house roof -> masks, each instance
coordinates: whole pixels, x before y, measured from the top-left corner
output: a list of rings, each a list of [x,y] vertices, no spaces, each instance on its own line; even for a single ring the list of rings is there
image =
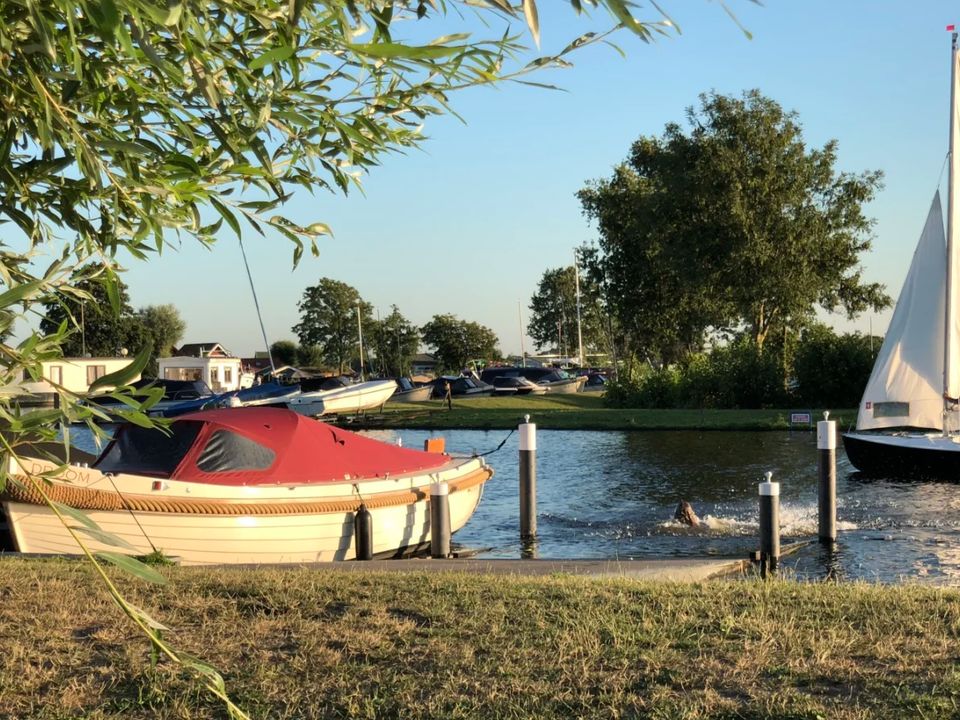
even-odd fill
[[[208,342],[204,343],[188,343],[183,345],[175,351],[174,356],[181,357],[232,357],[233,355],[219,343],[215,342]]]

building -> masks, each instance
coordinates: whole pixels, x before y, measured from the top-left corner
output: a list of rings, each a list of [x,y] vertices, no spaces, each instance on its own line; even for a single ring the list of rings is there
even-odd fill
[[[434,377],[438,362],[434,356],[427,354],[416,354],[411,361],[411,372],[413,376],[425,376]]]
[[[54,385],[58,385],[71,392],[86,393],[93,382],[102,377],[121,370],[134,360],[129,357],[85,357],[83,358],[62,358],[42,362],[43,380],[35,381],[26,370],[23,375],[23,386],[33,397],[33,403],[53,403],[57,392]],[[131,382],[137,381],[141,377],[137,375],[127,381]],[[25,405],[31,403],[21,402]]]
[[[173,357],[158,359],[158,373],[161,378],[175,380],[202,380],[215,392],[224,392],[239,389],[241,385],[241,360],[217,342],[185,344],[175,351]]]

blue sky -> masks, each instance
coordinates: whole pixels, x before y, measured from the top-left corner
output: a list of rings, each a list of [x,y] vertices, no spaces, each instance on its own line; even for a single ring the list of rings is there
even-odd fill
[[[769,0],[761,7],[745,0],[727,2],[754,37],[748,40],[717,3],[704,0],[662,0],[683,33],[648,45],[623,32],[615,37],[627,58],[599,45],[573,55],[574,68],[541,74],[532,79],[563,86],[563,93],[516,85],[468,90],[452,98],[465,123],[451,117],[428,120],[423,148],[391,156],[364,179],[365,195],[300,194],[291,203],[289,214],[302,222],[325,222],[333,227],[335,238],[321,240],[320,258],[305,257],[294,271],[290,244],[280,238],[248,237],[247,249],[269,340],[296,339],[290,329],[299,320],[296,306],[305,288],[325,276],[351,284],[385,316],[393,303],[418,326],[443,312],[492,327],[506,353],[520,350],[519,307],[526,321],[529,301],[544,271],[572,263],[572,248],[597,236],[582,216],[575,194],[587,181],[609,175],[639,135],[660,135],[666,122],[684,120],[685,112],[705,90],[735,95],[753,87],[798,113],[808,145],[819,146],[831,138],[838,139],[840,171],[883,170],[885,187],[867,210],[876,221],[874,247],[863,259],[865,279],[884,283],[895,298],[903,281],[947,152],[949,88],[949,23],[960,22],[960,6],[940,0],[909,3],[886,0]],[[184,342],[219,341],[237,354],[249,355],[263,346],[237,240],[225,231],[212,252],[190,242],[147,264],[130,262],[126,278],[134,307],[173,302],[188,323]],[[555,50],[596,24],[576,17],[567,3],[542,0],[541,22],[544,50]],[[888,313],[850,323],[836,317],[838,328],[884,331]]]

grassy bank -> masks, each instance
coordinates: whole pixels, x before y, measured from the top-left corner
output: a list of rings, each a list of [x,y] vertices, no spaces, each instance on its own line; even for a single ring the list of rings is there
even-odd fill
[[[454,400],[452,410],[439,400],[410,404],[388,403],[382,413],[370,414],[360,425],[367,427],[438,429],[505,429],[515,427],[525,413],[543,429],[630,430],[668,430],[691,429],[716,430],[785,430],[790,428],[790,409],[736,410],[687,410],[617,409],[604,407],[603,398],[589,393],[514,397],[485,397]],[[831,418],[838,421],[838,427],[843,428],[855,420],[855,409],[831,412]],[[822,410],[803,408],[796,410],[811,411],[814,422],[822,418]]]
[[[716,581],[701,585],[652,584],[626,580],[593,580],[564,576],[525,578],[432,574],[376,574],[297,570],[202,570],[171,567],[166,588],[125,581],[129,597],[173,629],[168,634],[176,646],[213,662],[224,672],[233,697],[253,716],[283,718],[621,718],[887,718],[956,716],[960,677],[956,665],[960,615],[960,596],[954,591],[916,587]],[[0,560],[0,717],[219,718],[224,713],[166,663],[151,670],[148,648],[99,589],[85,565],[60,561]]]

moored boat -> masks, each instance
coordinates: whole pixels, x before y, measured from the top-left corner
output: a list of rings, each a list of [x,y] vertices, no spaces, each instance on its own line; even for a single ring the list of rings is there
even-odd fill
[[[398,385],[392,380],[375,380],[357,383],[350,383],[342,378],[329,378],[330,385],[322,386],[320,390],[302,391],[288,401],[287,406],[292,410],[300,414],[314,417],[337,414],[351,414],[382,406],[396,391]]]
[[[390,402],[423,402],[429,400],[434,390],[433,386],[429,384],[425,385],[416,385],[408,378],[396,378],[397,389],[389,399]]]
[[[92,467],[63,466],[45,482],[36,475],[57,469],[57,464],[34,458],[11,458],[7,486],[1,499],[16,549],[28,553],[77,553],[77,542],[42,497],[78,508],[101,528],[127,544],[121,549],[95,537],[84,538],[91,550],[147,554],[157,549],[185,564],[294,563],[350,559],[355,556],[354,516],[362,502],[372,515],[374,555],[396,555],[430,543],[430,484],[448,483],[451,531],[459,530],[476,510],[484,484],[494,473],[481,458],[462,458],[394,446],[327,425],[280,408],[232,408],[193,413],[177,418],[167,432],[130,425],[122,426]]]
[[[947,231],[945,235],[939,190],[934,197],[895,310],[860,403],[855,431],[842,434],[849,461],[863,474],[890,477],[905,476],[960,481],[960,295],[960,248],[957,244],[958,179],[960,143],[957,116],[960,84],[958,34],[952,33],[949,176],[947,214]]]

